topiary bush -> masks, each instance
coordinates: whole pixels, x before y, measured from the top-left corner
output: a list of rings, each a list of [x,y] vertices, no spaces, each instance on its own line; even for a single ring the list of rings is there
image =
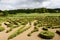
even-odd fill
[[[56,33],[60,35],[60,30],[57,30]]]
[[[51,39],[56,35],[52,32],[48,31],[44,31],[40,32],[38,36],[45,39]]]
[[[0,32],[5,30],[5,28],[4,27],[0,27]]]

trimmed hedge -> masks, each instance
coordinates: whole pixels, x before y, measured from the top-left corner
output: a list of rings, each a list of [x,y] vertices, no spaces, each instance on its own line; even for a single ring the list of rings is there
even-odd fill
[[[29,29],[31,27],[26,27],[28,28],[23,29],[24,27],[24,26],[20,28],[9,36],[8,39],[8,40],[13,38],[25,31]]]
[[[46,39],[51,39],[56,35],[52,32],[48,31],[42,31],[39,35],[39,37]]]
[[[38,28],[36,27],[33,28],[35,29],[31,31],[27,36],[31,36],[31,34],[38,31]]]
[[[0,27],[0,32],[5,30],[5,28],[4,27]]]

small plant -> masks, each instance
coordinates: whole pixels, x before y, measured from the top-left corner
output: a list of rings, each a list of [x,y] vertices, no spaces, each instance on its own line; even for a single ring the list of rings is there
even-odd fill
[[[47,31],[49,29],[47,27],[43,27],[42,29]]]
[[[5,32],[8,33],[13,30],[11,29],[13,28],[10,28],[10,29]]]
[[[0,32],[5,30],[5,28],[4,27],[0,27]]]
[[[56,33],[60,35],[60,30],[57,30]]]
[[[3,23],[6,25],[11,24],[8,22]]]
[[[35,22],[34,25],[35,26],[39,23],[37,22]]]
[[[38,24],[35,26],[40,27],[41,27],[41,24]]]
[[[17,25],[19,24],[15,21],[11,21],[16,25]]]
[[[56,35],[52,32],[48,31],[44,31],[40,32],[38,36],[45,39],[51,39]]]

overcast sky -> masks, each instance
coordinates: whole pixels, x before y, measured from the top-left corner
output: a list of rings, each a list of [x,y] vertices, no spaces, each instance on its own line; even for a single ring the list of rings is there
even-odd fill
[[[38,8],[42,7],[51,8],[60,8],[60,0],[0,0],[0,10],[6,10],[17,9],[30,8]]]

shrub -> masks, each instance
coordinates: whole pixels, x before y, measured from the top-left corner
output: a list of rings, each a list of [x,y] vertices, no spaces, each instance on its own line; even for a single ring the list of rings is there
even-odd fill
[[[41,28],[44,30],[48,30],[49,29],[45,27]]]
[[[21,25],[26,25],[28,23],[26,22],[21,22]]]
[[[15,28],[19,26],[20,25],[13,25],[10,27]]]
[[[56,35],[52,32],[48,31],[42,31],[39,35],[39,37],[46,39],[51,39]]]
[[[0,32],[5,30],[5,28],[4,27],[0,27]]]
[[[8,27],[11,27],[13,25],[8,22],[3,23]]]
[[[17,25],[19,24],[15,21],[11,21],[16,25]]]
[[[34,30],[30,32],[27,36],[31,36],[31,34],[38,31],[38,28],[36,27],[34,27]]]
[[[60,35],[60,30],[57,30],[56,33]]]
[[[35,22],[34,25],[35,26],[39,23],[37,22]]]
[[[8,22],[3,23],[6,25],[11,24]]]
[[[35,26],[40,27],[41,27],[41,24],[38,24]]]
[[[11,29],[13,28],[10,28],[10,29],[5,32],[8,33],[13,30]]]

